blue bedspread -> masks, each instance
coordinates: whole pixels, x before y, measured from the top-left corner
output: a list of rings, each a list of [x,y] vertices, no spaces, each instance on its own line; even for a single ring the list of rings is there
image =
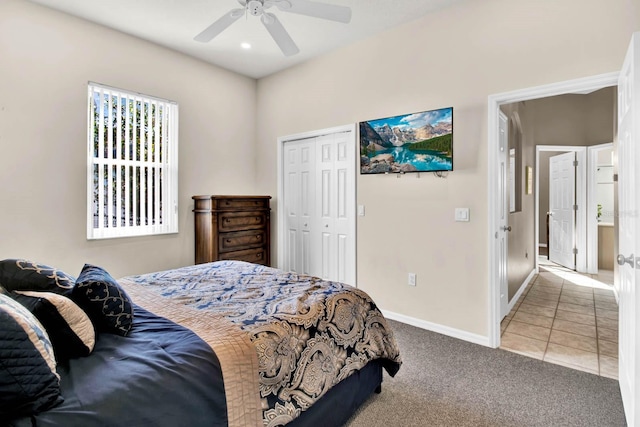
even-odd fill
[[[58,365],[64,402],[55,408],[33,417],[37,427],[60,426],[69,427],[128,426],[132,427],[227,426],[226,403],[221,371],[218,359],[210,347],[190,330],[135,306],[135,321],[133,329],[128,337],[104,333],[99,335],[94,351],[89,357],[73,359],[68,363]],[[12,426],[32,426],[30,419],[13,420]]]
[[[332,387],[375,360],[379,360],[390,375],[394,376],[402,364],[398,346],[388,323],[370,296],[361,290],[342,283],[323,280],[315,277],[239,261],[220,261],[124,278],[119,281],[127,290],[142,289],[153,295],[152,301],[161,304],[177,304],[179,308],[189,309],[190,318],[206,318],[210,316],[221,316],[236,327],[238,334],[249,337],[257,358],[258,383],[256,387],[262,401],[263,423],[265,427],[281,426],[297,418],[329,392]],[[222,348],[214,347],[220,356],[227,383],[230,377],[225,372],[225,357]],[[232,421],[235,408],[228,410]],[[234,389],[228,389],[227,394],[231,395]]]

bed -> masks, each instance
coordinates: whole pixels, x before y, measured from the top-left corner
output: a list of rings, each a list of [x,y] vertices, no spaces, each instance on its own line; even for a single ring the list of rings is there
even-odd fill
[[[126,277],[113,282],[113,288],[131,303],[131,317],[113,316],[108,320],[119,327],[131,320],[127,334],[104,332],[97,320],[95,345],[89,355],[61,361],[56,366],[62,401],[45,410],[10,418],[9,426],[258,426],[287,426],[342,425],[373,392],[380,390],[384,370],[393,377],[401,366],[399,350],[387,321],[367,294],[347,285],[249,263],[236,261],[220,261],[153,273]],[[76,301],[75,293],[86,281],[84,268],[76,282],[66,284],[61,293]],[[93,312],[79,303],[91,319],[114,311]]]

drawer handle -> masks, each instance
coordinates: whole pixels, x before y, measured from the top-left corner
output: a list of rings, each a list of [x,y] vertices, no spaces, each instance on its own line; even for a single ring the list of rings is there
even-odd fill
[[[225,222],[230,222],[230,219],[229,218],[225,218],[224,221]]]
[[[255,236],[257,240],[259,240],[261,236],[260,234],[259,234]]]
[[[256,254],[256,258],[260,259],[261,257],[262,259],[262,253],[258,253],[260,254]]]
[[[226,239],[226,243],[231,243],[231,240],[230,239]]]

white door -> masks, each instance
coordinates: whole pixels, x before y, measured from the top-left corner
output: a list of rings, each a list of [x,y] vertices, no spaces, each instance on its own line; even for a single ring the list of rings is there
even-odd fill
[[[508,154],[508,118],[500,111],[499,118],[499,156],[500,170],[498,194],[501,200],[500,207],[498,231],[496,234],[498,241],[497,247],[498,251],[497,257],[498,261],[498,275],[500,283],[500,318],[502,319],[507,315],[509,310],[508,293],[508,278],[507,271],[508,249],[508,233],[510,229],[508,225],[508,214],[510,209],[507,197],[507,183],[510,182],[508,164],[510,156]]]
[[[355,184],[355,151],[351,142],[353,138],[353,134],[343,132],[318,137],[316,143],[316,160],[318,173],[316,183],[316,205],[319,212],[320,222],[320,234],[319,267],[316,272],[322,279],[337,281],[355,285],[355,271],[353,267],[355,263]]]
[[[549,210],[550,214],[549,229],[549,257],[551,261],[571,269],[575,271],[575,209],[576,204],[575,197],[575,163],[576,159],[574,151],[551,157],[549,167],[550,178],[549,183]]]
[[[355,125],[351,125],[279,138],[280,159],[279,170],[278,225],[278,268],[356,285],[356,207],[355,190],[356,164],[355,158],[356,148]]]
[[[284,269],[306,274],[312,274],[313,268],[313,258],[312,254],[313,240],[314,221],[313,214],[315,201],[313,196],[315,175],[315,139],[305,139],[288,142],[284,145],[283,175],[284,182],[285,232],[285,250]]]
[[[639,202],[640,198],[640,176],[636,172],[640,166],[640,120],[638,120],[640,96],[640,33],[634,33],[618,82],[618,171],[619,175],[618,188],[619,227],[618,248],[619,280],[618,286],[619,296],[619,381],[628,426],[640,426],[640,417],[637,411],[640,406],[640,382],[637,377],[640,373],[640,340],[637,335],[640,330],[640,292],[636,289],[640,282],[640,244],[637,233],[640,228]]]

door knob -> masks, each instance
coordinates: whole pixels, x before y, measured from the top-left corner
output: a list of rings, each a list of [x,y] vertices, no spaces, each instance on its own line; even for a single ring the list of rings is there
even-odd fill
[[[327,224],[325,224],[325,228],[328,228],[330,226]]]
[[[503,226],[502,229],[504,231],[512,232],[510,231],[512,231],[512,227],[510,226]]]
[[[618,265],[623,266],[628,263],[632,268],[636,267],[634,264],[639,264],[636,266],[640,269],[640,256],[636,259],[632,253],[629,257],[626,257],[625,259],[624,255],[620,254],[617,257],[617,261]]]

